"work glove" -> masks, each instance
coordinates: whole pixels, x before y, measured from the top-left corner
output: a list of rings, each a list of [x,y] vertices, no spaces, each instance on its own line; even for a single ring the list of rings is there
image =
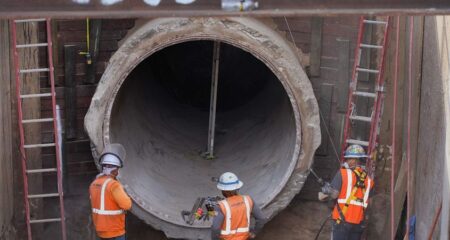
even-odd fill
[[[328,200],[329,197],[330,196],[322,192],[320,192],[319,191],[318,196],[319,201],[324,201]]]
[[[324,182],[324,184],[321,189],[322,193],[327,194],[329,194],[331,192],[332,188],[330,183],[328,182]]]

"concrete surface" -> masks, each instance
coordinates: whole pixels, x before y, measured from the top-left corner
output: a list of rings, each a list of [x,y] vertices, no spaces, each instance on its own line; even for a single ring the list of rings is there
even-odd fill
[[[111,59],[107,69],[100,82],[85,120],[86,129],[94,146],[94,155],[98,154],[106,143],[119,142],[125,145],[128,155],[123,171],[119,177],[136,204],[131,211],[149,224],[164,231],[167,236],[177,238],[209,239],[208,223],[191,226],[185,224],[180,217],[180,210],[190,209],[197,196],[218,195],[210,178],[226,171],[235,171],[245,182],[243,191],[253,196],[270,218],[286,207],[303,185],[315,150],[320,142],[318,107],[309,81],[300,64],[297,52],[281,37],[267,26],[253,19],[218,19],[208,18],[188,19],[156,19],[137,29],[124,43]],[[224,46],[224,60],[220,68],[231,68],[233,75],[221,75],[224,79],[219,79],[219,109],[217,123],[217,159],[207,160],[200,156],[206,147],[208,119],[209,84],[210,68],[208,43],[185,43],[184,41],[203,40],[219,40],[228,44]],[[238,60],[252,55],[260,61],[253,60],[253,65],[245,65],[246,61]],[[167,47],[177,43],[184,43],[185,47]]]
[[[418,156],[416,185],[415,208],[417,218],[416,235],[416,239],[427,239],[429,234],[440,203],[445,199],[443,210],[441,214],[441,219],[433,235],[433,239],[448,239],[448,218],[449,214],[448,201],[448,195],[442,198],[445,192],[448,194],[448,187],[445,191],[444,186],[448,186],[448,150],[446,142],[446,130],[449,123],[444,114],[449,111],[442,106],[448,106],[448,100],[444,97],[448,97],[449,65],[450,21],[448,17],[433,17],[425,18],[425,25],[423,61],[423,68],[421,102],[420,126]]]

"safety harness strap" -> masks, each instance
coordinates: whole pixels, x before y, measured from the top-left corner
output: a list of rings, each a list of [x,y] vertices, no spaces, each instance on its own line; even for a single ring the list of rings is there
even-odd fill
[[[343,200],[339,199],[338,200],[337,207],[339,214],[340,215],[336,221],[338,224],[342,221],[345,221],[345,217],[344,217],[347,211],[350,204],[361,206],[364,208],[368,207],[367,206],[365,199],[366,201],[366,192],[365,181],[368,173],[364,172],[364,171],[360,172],[355,169],[353,171],[358,179],[352,189],[350,194],[348,194],[349,189],[347,186],[347,199],[343,202]],[[356,192],[359,187],[360,189],[361,187],[364,198],[364,202],[358,201],[357,202]],[[352,177],[351,174],[351,171],[348,171],[347,174],[351,180]],[[341,209],[339,205],[339,203],[345,203],[344,204],[344,206],[340,212]],[[369,183],[369,190],[370,188],[370,181]],[[350,183],[350,181],[347,182]]]

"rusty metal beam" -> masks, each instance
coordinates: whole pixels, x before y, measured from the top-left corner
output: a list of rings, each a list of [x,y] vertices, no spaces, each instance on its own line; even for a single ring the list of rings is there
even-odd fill
[[[0,18],[37,17],[75,18],[90,17],[112,18],[135,17],[164,17],[211,16],[251,16],[255,17],[280,16],[323,16],[346,15],[395,15],[404,14],[421,15],[450,14],[450,2],[446,0],[431,0],[427,1],[413,0],[306,0],[299,1],[293,0],[259,0],[259,9],[247,12],[237,12],[221,11],[221,0],[197,0],[191,4],[178,4],[171,0],[163,0],[156,6],[150,6],[142,0],[21,0],[0,0]],[[117,2],[110,5],[101,2]]]

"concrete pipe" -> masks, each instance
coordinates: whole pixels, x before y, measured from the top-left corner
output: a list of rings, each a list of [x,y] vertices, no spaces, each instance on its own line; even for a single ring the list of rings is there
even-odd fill
[[[180,211],[190,209],[198,196],[215,196],[221,194],[210,179],[228,171],[236,173],[244,182],[243,193],[251,195],[267,215],[272,217],[284,208],[302,187],[313,159],[313,155],[320,142],[318,106],[310,83],[299,60],[302,54],[271,28],[257,20],[245,18],[168,18],[153,20],[143,24],[128,36],[111,59],[97,89],[85,120],[85,126],[93,145],[93,153],[96,157],[106,144],[117,142],[123,144],[127,151],[127,158],[119,178],[134,201],[132,212],[152,226],[165,232],[168,237],[190,239],[209,239],[209,222],[198,222],[191,226],[182,221]],[[217,97],[217,109],[214,159],[207,159],[202,155],[207,149],[213,45],[214,40],[220,42],[220,58]]]

